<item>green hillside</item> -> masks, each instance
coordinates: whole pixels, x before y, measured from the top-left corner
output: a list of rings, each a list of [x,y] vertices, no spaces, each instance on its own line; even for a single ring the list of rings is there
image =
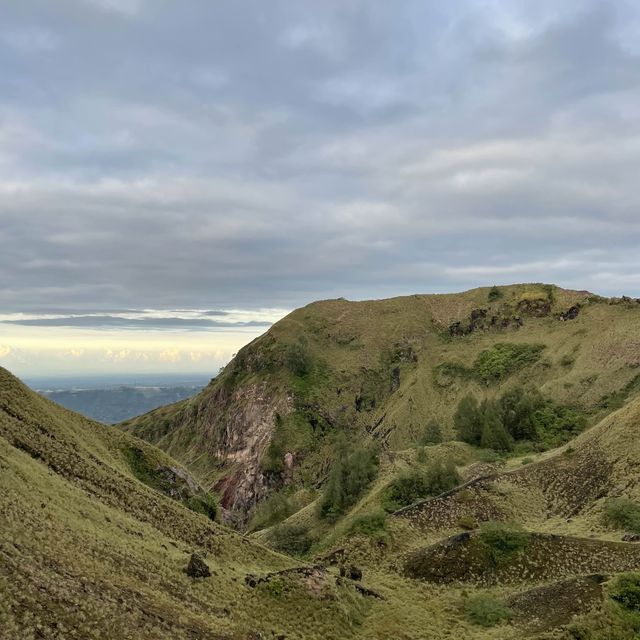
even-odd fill
[[[358,442],[373,442],[384,451],[404,450],[428,439],[433,424],[444,441],[457,438],[452,421],[460,400],[468,394],[480,400],[498,398],[518,386],[537,392],[555,421],[573,417],[574,428],[550,428],[543,441],[532,443],[532,452],[558,445],[621,405],[640,388],[640,343],[636,337],[640,320],[640,304],[630,299],[607,300],[586,292],[568,291],[549,285],[531,284],[477,289],[459,294],[419,295],[375,301],[351,302],[342,299],[317,302],[295,311],[241,351],[218,378],[193,399],[165,407],[122,424],[124,429],[156,444],[187,466],[204,484],[219,493],[225,519],[245,527],[256,503],[283,487],[314,491],[326,481],[336,433],[344,432]]]
[[[0,368],[0,638],[299,639],[343,638],[429,640],[634,640],[640,632],[640,399],[636,395],[636,342],[640,305],[632,301],[605,301],[583,293],[525,285],[498,290],[485,289],[452,296],[422,296],[367,303],[322,302],[295,312],[243,350],[216,381],[190,402],[164,407],[124,426],[161,445],[164,451],[121,430],[92,422],[41,397]],[[452,439],[481,424],[480,438],[505,432],[492,449]],[[220,520],[245,527],[245,536],[223,525]],[[195,578],[188,566],[211,573]]]
[[[249,588],[244,584],[247,574],[261,575],[307,565],[271,551],[219,525],[193,507],[191,499],[202,494],[178,465],[158,450],[119,431],[85,419],[38,396],[0,368],[0,638],[11,640],[38,638],[171,639],[282,637],[353,637],[355,624],[368,599],[349,585],[338,586],[327,578],[317,582],[315,596],[303,577],[295,573],[279,578],[287,594],[276,598],[268,587]],[[194,551],[204,557],[213,575],[207,578],[191,578],[184,572]],[[170,475],[170,487],[165,482],[169,468],[181,474],[185,487]]]

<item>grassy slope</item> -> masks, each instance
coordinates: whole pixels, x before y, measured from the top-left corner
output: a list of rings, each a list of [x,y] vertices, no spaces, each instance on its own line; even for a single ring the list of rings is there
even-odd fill
[[[593,299],[589,294],[540,285],[517,285],[501,288],[502,297],[490,303],[487,287],[459,294],[421,295],[354,303],[342,299],[318,302],[294,311],[242,351],[219,378],[194,399],[154,411],[124,424],[124,428],[160,446],[189,467],[206,485],[214,485],[225,494],[224,504],[245,511],[271,486],[259,474],[266,447],[274,435],[295,455],[294,475],[301,484],[313,485],[322,480],[331,450],[322,434],[343,426],[365,438],[374,437],[394,451],[412,445],[431,418],[441,423],[445,436],[453,437],[452,416],[459,399],[465,394],[494,395],[517,383],[535,386],[551,399],[589,411],[593,424],[607,412],[601,408],[603,398],[624,388],[636,377],[640,358],[640,343],[637,339],[640,305],[634,302],[615,304]],[[478,355],[496,344],[545,345],[538,361],[495,383],[487,384],[467,374],[442,375],[442,364],[452,364],[470,371]],[[488,315],[509,320],[507,328],[479,330],[464,336],[450,337],[448,328],[457,321],[466,326],[474,309],[487,309]],[[304,377],[292,375],[284,363],[285,346],[303,340],[314,366]],[[539,317],[526,305],[530,301],[550,302],[546,317]],[[576,319],[562,321],[556,316],[578,303],[583,305]],[[524,321],[521,328],[512,320],[517,315]],[[276,428],[276,413],[285,418]],[[400,383],[394,388],[394,374]]]
[[[0,637],[5,638],[247,638],[252,631],[286,633],[288,637],[352,637],[352,620],[367,603],[350,588],[338,588],[328,581],[325,590],[329,602],[313,595],[298,581],[288,580],[286,595],[275,598],[267,589],[250,589],[243,584],[247,573],[260,574],[301,564],[268,550],[194,512],[134,478],[122,453],[122,446],[141,446],[167,463],[166,455],[116,430],[88,421],[41,398],[0,368]],[[183,572],[194,549],[206,554],[214,576],[194,581]]]
[[[361,595],[350,585],[337,586],[333,568],[315,582],[293,577],[278,578],[253,590],[243,583],[247,573],[259,575],[300,565],[300,561],[279,555],[195,513],[137,480],[129,470],[127,460],[121,457],[122,447],[140,444],[125,434],[86,420],[35,395],[0,368],[0,638],[91,638],[154,639],[253,638],[257,630],[266,638],[285,638],[450,639],[502,640],[523,637],[518,627],[487,629],[470,624],[462,613],[465,591],[455,586],[444,587],[403,578],[386,562],[366,564],[364,583],[384,597],[379,599]],[[213,575],[209,579],[191,580],[183,571],[193,549],[205,553]],[[361,540],[357,546],[365,552],[367,543]],[[165,455],[155,452],[164,463]]]
[[[333,531],[320,531],[325,536],[316,551],[344,547],[346,560],[364,566],[364,584],[383,596],[384,600],[361,596],[348,586],[335,586],[335,568],[323,575],[319,588],[292,577],[251,590],[243,584],[246,573],[259,575],[300,564],[219,526],[136,480],[122,451],[136,445],[163,464],[172,464],[162,453],[122,433],[91,422],[38,397],[0,369],[0,528],[0,627],[12,637],[161,638],[249,638],[255,629],[272,638],[283,633],[289,638],[373,638],[510,640],[527,636],[533,618],[526,608],[536,599],[536,632],[546,629],[543,613],[557,601],[555,581],[588,571],[604,572],[636,567],[637,546],[624,545],[632,559],[622,564],[608,563],[608,548],[597,541],[619,539],[620,533],[606,530],[600,520],[604,495],[624,495],[638,500],[640,401],[632,401],[559,450],[540,455],[538,461],[525,467],[512,460],[507,470],[478,489],[532,531],[561,533],[593,538],[572,552],[590,564],[569,563],[558,575],[522,575],[515,564],[510,585],[493,586],[476,573],[466,585],[409,579],[401,574],[408,554],[422,550],[431,555],[456,526],[426,527],[407,517],[392,518],[389,537],[383,542],[347,534],[350,522],[360,513],[378,507],[385,484],[414,461],[415,450],[386,453],[379,480]],[[480,590],[522,605],[516,624],[486,629],[469,623],[463,612],[465,599],[476,592],[478,582],[488,585]],[[189,553],[197,548],[206,553],[215,576],[194,582],[183,573]],[[453,457],[465,472],[474,455],[467,446],[449,443],[427,448],[428,458]],[[548,553],[538,550],[537,563],[562,564],[567,554],[555,542]],[[596,595],[583,606],[553,609],[554,625],[567,623],[569,614],[580,613],[596,601]],[[312,504],[290,520],[315,523]],[[548,479],[549,492],[546,497],[542,479]],[[446,560],[455,567],[456,555]]]

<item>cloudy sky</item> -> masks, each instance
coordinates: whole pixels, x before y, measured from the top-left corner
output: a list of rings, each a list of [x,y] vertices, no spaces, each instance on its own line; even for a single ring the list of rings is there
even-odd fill
[[[632,0],[455,0],[268,0],[2,0],[0,27],[0,363],[20,374],[104,371],[214,371],[240,347],[292,308],[322,297],[372,298],[419,292],[451,291],[495,283],[542,281],[609,294],[640,295],[640,194],[640,6]]]

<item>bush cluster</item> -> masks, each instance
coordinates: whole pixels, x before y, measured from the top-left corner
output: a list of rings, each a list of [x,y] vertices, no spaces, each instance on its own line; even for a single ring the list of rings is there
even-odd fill
[[[498,565],[502,564],[514,555],[524,550],[527,546],[531,536],[518,525],[514,523],[506,523],[490,521],[480,524],[478,540],[488,558],[493,564]]]
[[[631,533],[640,534],[640,505],[626,498],[611,498],[606,501],[604,507],[604,517],[606,524],[614,528],[623,529]]]
[[[308,530],[304,525],[288,524],[281,524],[276,526],[269,532],[268,541],[270,546],[279,551],[291,555],[302,556],[308,552],[313,544],[314,540]]]
[[[618,576],[609,590],[610,597],[621,605],[627,610],[640,613],[640,574],[636,573],[629,573]]]
[[[512,373],[525,366],[536,362],[545,346],[541,344],[498,343],[489,349],[482,351],[474,363],[473,371],[476,377],[486,383],[496,382],[505,378]]]
[[[454,417],[454,425],[459,439],[470,444],[497,451],[508,452],[513,450],[516,443],[533,443],[539,450],[558,446],[583,430],[586,424],[585,416],[573,409],[557,405],[550,401],[544,400],[538,392],[525,390],[519,386],[506,392],[498,400],[486,399],[479,403],[473,396],[467,396],[461,399]]]
[[[470,622],[485,627],[492,627],[504,621],[509,621],[512,617],[512,611],[500,600],[488,594],[478,594],[467,599],[464,607],[466,615]]]
[[[446,462],[439,461],[430,464],[425,468],[414,468],[403,473],[393,480],[387,488],[384,500],[384,506],[387,511],[394,511],[414,503],[419,500],[438,495],[455,487],[461,482],[454,464],[450,461]]]
[[[364,514],[356,518],[352,523],[349,529],[349,533],[355,533],[379,539],[386,537],[387,527],[387,516],[384,511],[380,510]]]
[[[339,435],[334,446],[333,459],[328,478],[322,497],[319,503],[319,513],[321,517],[330,521],[334,521],[343,514],[355,503],[377,475],[379,464],[379,460],[377,451],[368,447],[358,448],[348,443],[343,433]]]

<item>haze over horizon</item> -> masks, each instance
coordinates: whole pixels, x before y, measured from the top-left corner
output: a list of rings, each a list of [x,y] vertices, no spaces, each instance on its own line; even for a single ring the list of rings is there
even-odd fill
[[[640,220],[636,182],[640,150],[640,7],[631,1],[487,1],[381,3],[362,0],[315,2],[170,2],[155,0],[25,0],[3,6],[0,46],[0,363],[18,375],[179,371],[214,373],[241,347],[290,310],[319,298],[365,299],[521,282],[547,282],[606,295],[640,296]]]

